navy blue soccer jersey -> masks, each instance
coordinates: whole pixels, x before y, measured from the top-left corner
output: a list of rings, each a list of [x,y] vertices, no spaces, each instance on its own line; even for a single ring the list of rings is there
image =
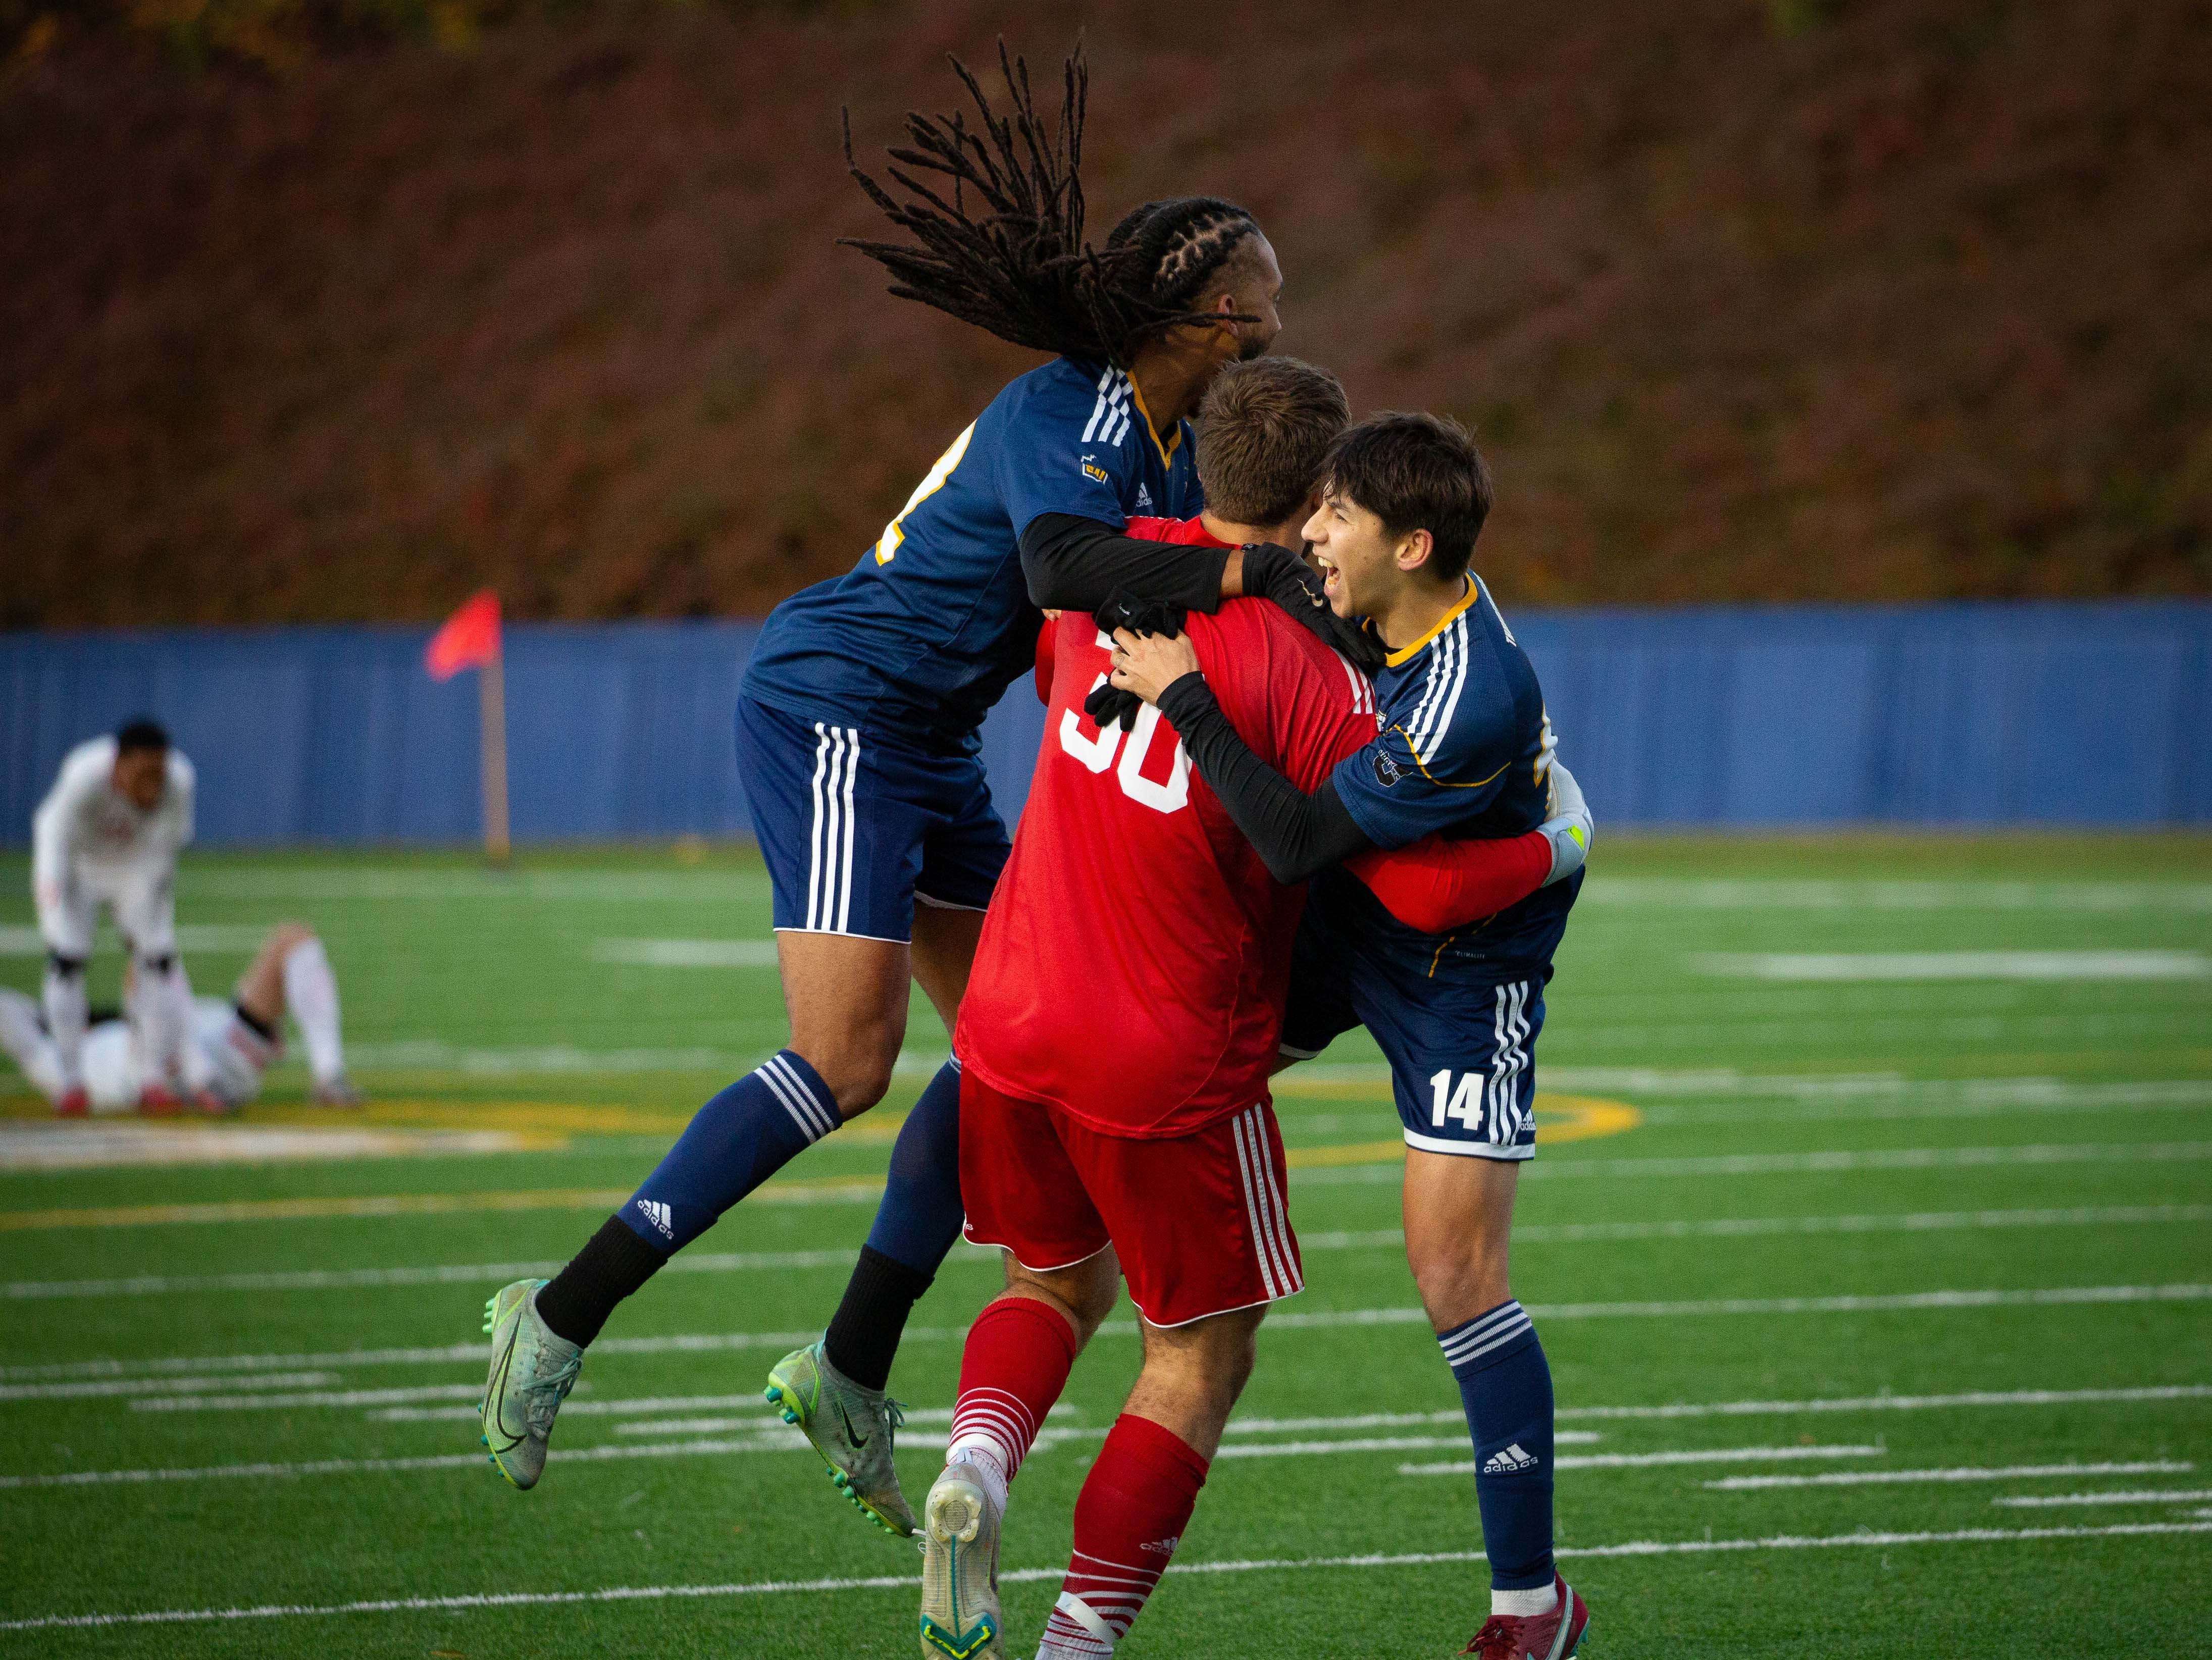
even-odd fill
[[[1403,848],[1433,832],[1452,839],[1511,838],[1538,826],[1549,813],[1548,769],[1554,744],[1537,676],[1484,586],[1470,574],[1463,599],[1426,636],[1391,654],[1374,680],[1382,729],[1372,744],[1340,763],[1331,777],[1339,797],[1359,828],[1381,848]],[[1582,879],[1580,874],[1547,887],[1486,921],[1443,937],[1424,934],[1396,920],[1358,879],[1336,866],[1316,879],[1312,891],[1316,909],[1428,975],[1474,983],[1541,971],[1557,946]]]
[[[1029,602],[1018,541],[1029,523],[1047,513],[1082,516],[1119,528],[1131,514],[1188,518],[1202,508],[1188,423],[1157,435],[1127,374],[1101,364],[1060,358],[1011,381],[928,471],[902,510],[848,574],[800,591],[774,610],[744,676],[744,695],[794,714],[879,732],[906,731],[919,743],[972,751],[981,719],[1012,681],[1030,669],[1042,614]]]

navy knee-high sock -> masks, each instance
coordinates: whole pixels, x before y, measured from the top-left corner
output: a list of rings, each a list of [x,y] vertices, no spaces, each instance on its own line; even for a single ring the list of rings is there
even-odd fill
[[[646,1182],[562,1271],[538,1293],[538,1312],[555,1334],[586,1344],[594,1339],[614,1306],[643,1284],[665,1260],[708,1229],[720,1215],[842,1121],[834,1097],[812,1067],[787,1049],[705,1103]]]
[[[1475,1450],[1477,1495],[1493,1590],[1523,1590],[1549,1586],[1553,1582],[1553,1393],[1547,1364],[1530,1318],[1516,1301],[1508,1301],[1437,1337],[1458,1384]]]
[[[959,1064],[956,1057],[939,1068],[902,1124],[893,1150],[884,1195],[869,1237],[825,1338],[826,1353],[840,1371],[867,1388],[883,1389],[913,1306],[960,1234],[963,1217],[959,1183],[958,1141]]]

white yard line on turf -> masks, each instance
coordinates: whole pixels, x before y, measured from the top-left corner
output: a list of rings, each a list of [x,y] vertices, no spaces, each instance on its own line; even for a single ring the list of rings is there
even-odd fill
[[[100,1280],[8,1282],[0,1286],[0,1298],[33,1299],[179,1294],[215,1291],[256,1292],[281,1290],[313,1290],[453,1284],[502,1283],[520,1278],[550,1276],[563,1264],[550,1261],[376,1268],[247,1272],[202,1275],[143,1275]],[[849,1268],[856,1257],[854,1249],[770,1252],[707,1252],[675,1255],[659,1272],[755,1272],[830,1267]]]
[[[1945,1394],[1822,1397],[1797,1400],[1749,1400],[1711,1403],[1684,1402],[1643,1406],[1602,1406],[1558,1408],[1559,1419],[1620,1420],[1881,1411],[1911,1411],[2154,1402],[2212,1399],[2212,1384],[2182,1384],[2062,1390],[2039,1389],[1969,1391]]]
[[[919,1590],[919,1578],[909,1574],[866,1577],[606,1588],[585,1591],[511,1592],[367,1599],[332,1604],[287,1604],[44,1615],[0,1621],[0,1631],[35,1631],[417,1612],[455,1612],[483,1608],[718,1598],[770,1595]],[[1972,1543],[2013,1544],[2105,1538],[2154,1537],[2212,1533],[2212,1520],[2108,1525],[1876,1532],[1717,1540],[1639,1541],[1608,1545],[1559,1548],[1555,1554],[1563,1559],[1623,1559],[1753,1552]],[[1178,1576],[1341,1569],[1368,1570],[1473,1564],[1486,1560],[1480,1551],[1441,1552],[1173,1563],[1165,1572]],[[1001,1571],[1001,1583],[1049,1582],[1064,1577],[1065,1566]]]
[[[2197,951],[2000,951],[1852,953],[1699,953],[1686,959],[1693,970],[1709,976],[1780,982],[1805,983],[2013,981],[2074,983],[2088,982],[2198,979],[2212,976],[2212,961]]]
[[[464,1383],[411,1388],[217,1395],[166,1395],[134,1398],[130,1404],[137,1412],[198,1412],[350,1408],[434,1401],[476,1400],[484,1393],[482,1384]]]
[[[287,1478],[474,1468],[487,1462],[480,1453],[374,1459],[311,1461],[182,1468],[63,1472],[34,1475],[0,1476],[0,1490]],[[801,1432],[772,1420],[738,1426],[749,1432],[741,1439],[708,1436],[650,1444],[616,1443],[583,1448],[565,1448],[553,1455],[556,1462],[599,1462],[674,1456],[697,1457],[799,1450],[808,1444]],[[1427,1449],[1465,1444],[1464,1430],[1457,1435],[1331,1441],[1240,1444],[1219,1456],[1247,1458],[1304,1456],[1358,1451]],[[1031,1452],[1044,1453],[1064,1442],[1101,1439],[1110,1425],[1049,1426],[1036,1436]],[[947,1430],[938,1429],[902,1438],[901,1446],[909,1450],[942,1450],[948,1438]],[[674,1430],[674,1425],[654,1425],[656,1430]]]
[[[198,1481],[225,1479],[288,1478],[353,1474],[398,1473],[480,1468],[489,1462],[483,1452],[404,1457],[266,1462],[203,1467],[65,1472],[33,1475],[0,1476],[0,1490]],[[775,1425],[781,1434],[764,1433],[743,1440],[706,1438],[644,1445],[615,1444],[562,1450],[555,1456],[563,1462],[750,1453],[802,1448],[808,1444],[800,1432]]]
[[[306,1389],[341,1383],[343,1378],[335,1372],[319,1371],[255,1375],[248,1377],[149,1377],[90,1382],[0,1386],[0,1402],[94,1398],[156,1394],[184,1394],[225,1389]]]
[[[1515,1229],[1514,1243],[1534,1244],[1829,1233],[1874,1233],[2135,1225],[2187,1225],[2212,1221],[2212,1204],[2103,1207],[1525,1225]],[[413,1286],[435,1283],[493,1284],[557,1272],[561,1263],[550,1261],[411,1268],[250,1273],[200,1276],[139,1276],[127,1279],[0,1283],[0,1298],[36,1299]],[[854,1251],[833,1250],[678,1255],[660,1272],[753,1272],[767,1269],[850,1268]],[[1401,1230],[1301,1232],[1298,1242],[1304,1251],[1390,1248],[1403,1244]],[[979,1265],[992,1266],[989,1257],[979,1250],[971,1254]]]
[[[2212,1298],[2212,1284],[2069,1286],[2030,1289],[1968,1289],[1829,1297],[1529,1304],[1532,1317],[1544,1319],[1725,1317],[1798,1313],[1910,1312],[1985,1308],[2202,1302]],[[0,1377],[25,1380],[92,1377],[352,1368],[378,1365],[483,1362],[486,1349],[477,1341],[441,1346],[330,1352],[313,1354],[246,1354],[79,1361],[4,1368]],[[817,1332],[693,1334],[599,1341],[595,1353],[653,1354],[794,1347],[816,1341]],[[1281,1331],[1420,1324],[1427,1318],[1418,1307],[1285,1312],[1269,1318],[1268,1330]],[[955,1341],[964,1338],[966,1328],[908,1328],[908,1341]],[[1109,1321],[1097,1329],[1103,1335],[1136,1336],[1134,1321]]]
[[[1992,1505],[2002,1507],[2037,1508],[2083,1505],[2198,1504],[2212,1501],[2212,1489],[2188,1490],[2143,1490],[2058,1494],[2002,1496],[1991,1499]]]
[[[625,965],[692,969],[772,968],[778,964],[778,947],[774,939],[604,938],[595,940],[591,954],[593,961]]]
[[[154,1128],[135,1121],[116,1124],[0,1123],[0,1172],[333,1161],[524,1152],[544,1142],[512,1131],[252,1126],[200,1124]]]
[[[1635,1454],[1582,1455],[1555,1458],[1553,1464],[1558,1469],[1603,1469],[1653,1468],[1679,1465],[1882,1456],[1885,1449],[1878,1445],[1818,1445],[1788,1444],[1777,1446],[1668,1450]],[[1424,1476],[1473,1474],[1477,1468],[1472,1460],[1419,1464],[1407,1463],[1398,1466],[1399,1475]]]
[[[2184,1474],[2195,1468],[2190,1462],[2157,1461],[2088,1462],[1826,1473],[1808,1475],[1769,1475],[1734,1477],[1704,1482],[1705,1487],[1717,1492],[1857,1485],[1978,1482],[2003,1480],[2066,1476]]]
[[[1902,1107],[1960,1101],[1993,1107],[2176,1106],[2212,1104],[2212,1080],[2200,1078],[2089,1083],[2045,1076],[1909,1079],[1894,1073],[1793,1074],[1744,1073],[1734,1068],[1662,1068],[1642,1067],[1553,1067],[1542,1073],[1547,1087],[1573,1091],[1683,1098],[1703,1101],[1723,1097],[1756,1100],[1785,1100],[1799,1104],[1836,1103],[1851,1108],[1888,1103]],[[1340,1075],[1388,1084],[1389,1075],[1382,1067],[1319,1063],[1302,1067],[1288,1075],[1292,1079]]]

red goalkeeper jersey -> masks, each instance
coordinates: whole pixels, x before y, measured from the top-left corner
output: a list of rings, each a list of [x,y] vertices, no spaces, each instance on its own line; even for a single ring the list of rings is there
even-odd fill
[[[1180,1136],[1267,1098],[1303,889],[1279,885],[1194,772],[1170,726],[1146,705],[1130,732],[1098,728],[1082,710],[1084,698],[1107,677],[1111,644],[1086,613],[1057,621],[1045,735],[1010,860],[995,889],[957,1025],[956,1047],[964,1066],[1003,1094],[1054,1104],[1103,1134],[1141,1137]],[[1215,615],[1191,614],[1186,628],[1218,704],[1257,754],[1309,792],[1376,734],[1373,691],[1364,677],[1268,602],[1232,599]]]

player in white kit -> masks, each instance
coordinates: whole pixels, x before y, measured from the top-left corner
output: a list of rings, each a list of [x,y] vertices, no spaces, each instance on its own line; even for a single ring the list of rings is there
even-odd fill
[[[215,1110],[233,1111],[258,1096],[265,1068],[282,1051],[282,1021],[288,1011],[301,1031],[313,1084],[313,1099],[320,1104],[353,1105],[362,1099],[344,1073],[337,988],[321,941],[304,924],[277,924],[238,982],[231,1001],[200,997],[192,1002],[189,1041],[206,1079],[204,1104]],[[78,1082],[95,1111],[115,1111],[142,1106],[151,1071],[134,1021],[117,1015],[94,1020],[81,1043]],[[19,992],[0,988],[0,1044],[36,1089],[58,1103],[66,1087],[58,1047],[36,1001]]]
[[[211,1079],[196,1044],[189,1043],[192,1000],[175,941],[173,891],[177,855],[192,838],[195,777],[192,767],[154,721],[139,720],[72,749],[33,818],[33,887],[40,927],[49,952],[43,991],[46,1027],[54,1043],[62,1085],[56,1111],[74,1116],[89,1109],[81,1056],[87,1023],[86,964],[91,956],[100,907],[109,908],[136,971],[137,988],[132,1012],[145,1059],[144,1107],[152,1111],[176,1110],[180,1098],[207,1094]]]

